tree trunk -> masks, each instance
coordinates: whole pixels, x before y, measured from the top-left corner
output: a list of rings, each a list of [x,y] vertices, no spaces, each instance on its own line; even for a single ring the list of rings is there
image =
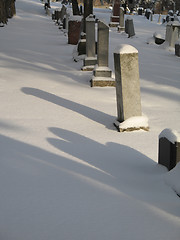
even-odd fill
[[[5,0],[0,0],[0,23],[6,24],[7,22],[7,18],[5,6]]]
[[[73,15],[80,15],[80,13],[77,0],[72,0],[72,3]]]

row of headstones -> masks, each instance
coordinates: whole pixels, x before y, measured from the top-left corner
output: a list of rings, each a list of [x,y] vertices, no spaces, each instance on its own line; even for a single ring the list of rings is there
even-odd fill
[[[144,125],[139,124],[138,126],[132,125],[131,124],[127,127],[123,128],[123,123],[129,119],[131,119],[134,117],[139,117],[140,120],[142,115],[141,108],[140,86],[139,77],[138,50],[129,45],[119,45],[114,52],[115,80],[112,84],[106,86],[116,86],[117,111],[118,117],[114,124],[119,132],[126,131],[130,131],[134,130],[143,129],[147,131],[149,129],[148,124]],[[111,76],[111,72],[108,66],[108,57],[109,27],[101,21],[98,21],[98,42],[97,49],[100,49],[96,59],[95,52],[96,54],[95,33],[95,22],[94,18],[91,14],[86,20],[86,57],[84,60],[84,67],[86,67],[86,63],[95,65],[95,68],[93,68],[93,73],[94,77],[91,82],[91,86],[105,86],[101,83],[105,80],[107,82],[107,78]],[[177,134],[169,129],[165,129],[159,136],[159,146],[158,163],[164,165],[170,170],[175,167],[180,160],[180,143]],[[102,73],[105,74],[102,78]],[[128,62],[128,68],[126,67]],[[107,76],[107,71],[109,75]],[[142,119],[143,122],[143,116]]]
[[[122,45],[114,51],[115,80],[112,77],[112,72],[108,65],[109,55],[109,26],[102,21],[98,20],[97,25],[98,32],[97,35],[98,40],[96,45],[95,38],[95,27],[96,21],[93,15],[89,15],[86,19],[86,54],[84,59],[83,64],[82,70],[89,70],[93,72],[91,81],[91,87],[115,86],[116,90],[118,115],[118,120],[114,123],[118,130],[121,131],[127,130],[121,127],[121,123],[130,118],[135,116],[142,117],[141,106],[140,87],[139,74],[138,51],[133,47],[129,45]],[[134,126],[130,126],[129,130],[141,129],[148,130],[148,126]],[[69,20],[68,35],[73,31],[70,26],[71,19]],[[76,19],[74,22],[78,23],[81,21]],[[127,68],[127,64],[132,65]],[[120,94],[121,91],[124,94]]]
[[[133,37],[135,34],[133,19],[129,16],[125,19],[124,16],[124,9],[123,7],[119,7],[119,11],[116,11],[117,16],[111,16],[111,20],[109,24],[110,27],[117,27],[117,31],[120,32],[124,32],[128,34],[128,37]],[[113,14],[115,14],[114,12]]]
[[[156,45],[157,44],[166,44],[164,45],[172,48],[175,48],[175,55],[179,57],[180,57],[180,22],[178,21],[169,21],[166,26],[165,40],[161,35],[160,35],[156,33],[155,32],[153,37],[154,37]]]

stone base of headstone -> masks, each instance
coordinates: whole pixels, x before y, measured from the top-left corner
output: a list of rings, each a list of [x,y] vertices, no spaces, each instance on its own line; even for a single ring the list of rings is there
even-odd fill
[[[140,130],[149,131],[148,120],[148,118],[144,116],[135,116],[137,117],[132,117],[128,119],[123,122],[119,122],[118,120],[114,121],[114,125],[118,131],[119,132],[127,132],[136,131]]]
[[[109,27],[117,27],[119,24],[119,22],[110,22],[109,25]]]
[[[124,32],[125,31],[125,27],[122,27],[118,26],[117,29],[118,32]]]
[[[95,66],[93,73],[94,77],[100,77],[111,78],[112,74],[112,72],[110,68],[106,67],[101,67]]]
[[[158,163],[164,166],[169,170],[173,169],[180,160],[180,147],[179,136],[173,131],[169,129],[164,129],[159,136],[159,150],[158,159]]]
[[[94,69],[93,74],[93,76],[91,80],[91,87],[98,86],[100,87],[111,86],[115,87],[115,79],[112,78],[112,73],[111,69],[110,69],[107,67],[97,67],[97,65]]]
[[[68,33],[68,44],[77,45],[80,37],[81,25],[81,21],[73,20],[69,20]]]
[[[80,69],[83,71],[92,71],[97,63],[97,57],[86,57],[83,62],[84,64],[84,66]]]
[[[119,22],[119,16],[111,16],[111,22]]]
[[[91,88],[92,87],[115,87],[115,80],[113,78],[97,77],[93,77],[90,81]]]
[[[180,42],[176,42],[175,45],[175,55],[179,57],[180,57]]]

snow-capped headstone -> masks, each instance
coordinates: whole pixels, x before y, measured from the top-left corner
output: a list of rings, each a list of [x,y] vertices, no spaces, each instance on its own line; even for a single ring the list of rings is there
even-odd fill
[[[169,170],[173,169],[180,160],[180,134],[176,131],[174,131],[170,129],[165,129],[160,133],[159,138],[159,148],[158,159],[158,163],[164,166]]]
[[[98,33],[97,52],[97,64],[94,69],[93,74],[92,80],[91,81],[91,85],[92,87],[97,86],[103,87],[106,86],[115,86],[115,81],[112,77],[112,72],[110,68],[108,67],[109,63],[109,28],[104,22],[100,21],[98,21]]]
[[[135,117],[141,118],[135,121],[139,123],[134,126],[134,121],[129,121],[126,129],[123,125],[123,131],[136,130],[141,129],[148,130],[148,126],[147,121],[144,125],[144,120],[142,117],[141,106],[140,87],[139,74],[138,51],[137,49],[130,45],[122,44],[115,49],[114,54],[115,75],[116,87],[117,111],[118,117],[116,122],[114,123],[118,130],[122,131],[121,127],[122,123],[130,118]]]
[[[83,62],[84,68],[83,66],[82,70],[91,71],[93,70],[97,62],[97,58],[95,54],[95,20],[92,14],[86,18],[86,56]]]

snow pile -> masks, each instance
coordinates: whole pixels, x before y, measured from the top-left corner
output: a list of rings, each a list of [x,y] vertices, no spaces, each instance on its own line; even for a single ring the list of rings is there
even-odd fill
[[[174,168],[165,175],[165,181],[169,187],[170,186],[180,197],[180,163],[178,163],[175,168]]]

